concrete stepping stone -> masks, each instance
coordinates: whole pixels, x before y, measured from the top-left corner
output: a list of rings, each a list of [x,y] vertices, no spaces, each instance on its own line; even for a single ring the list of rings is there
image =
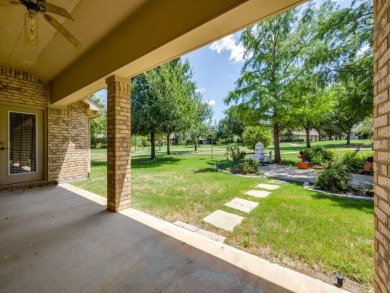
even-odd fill
[[[259,203],[243,199],[238,198],[234,198],[234,199],[224,205],[229,207],[243,212],[248,213],[259,205]]]
[[[251,196],[258,198],[264,198],[270,195],[271,193],[272,192],[257,190],[250,190],[245,193],[245,194]]]
[[[288,185],[292,183],[286,181],[280,180],[272,180],[269,182],[276,184],[281,184]]]
[[[257,188],[260,188],[270,190],[274,190],[279,188],[281,186],[277,185],[267,184],[262,183],[262,184],[257,185]]]
[[[222,229],[228,231],[233,231],[234,227],[240,224],[244,217],[239,216],[219,210],[217,210],[202,220],[214,226]]]
[[[224,237],[215,233],[205,230],[199,228],[190,224],[179,221],[175,221],[173,224],[190,231],[202,235],[215,241],[221,242],[222,243],[225,241],[226,237]]]

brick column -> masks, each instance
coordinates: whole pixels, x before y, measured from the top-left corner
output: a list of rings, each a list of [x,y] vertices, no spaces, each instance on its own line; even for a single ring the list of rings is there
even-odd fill
[[[390,185],[390,170],[389,166],[390,160],[390,101],[389,97],[390,79],[390,0],[374,0],[374,17],[375,21],[374,36],[374,141],[374,173],[375,193],[375,237],[374,241],[375,249],[375,292],[390,292]]]
[[[107,143],[108,147],[107,152],[107,209],[116,212],[131,207],[130,159],[131,143],[131,115],[130,83],[129,79],[122,78],[117,76],[112,76],[106,79],[107,87]]]

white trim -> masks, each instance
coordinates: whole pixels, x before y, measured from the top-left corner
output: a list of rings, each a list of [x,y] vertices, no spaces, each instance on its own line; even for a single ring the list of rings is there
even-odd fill
[[[7,165],[7,170],[8,176],[10,176],[25,175],[38,173],[39,168],[39,164],[38,155],[39,155],[38,148],[38,114],[34,113],[15,111],[9,110],[8,113],[7,130],[8,134],[8,138],[7,144],[8,144]],[[10,171],[10,113],[16,113],[34,115],[35,117],[35,124],[36,130],[35,137],[36,157],[36,170],[34,171],[21,173],[11,174]]]

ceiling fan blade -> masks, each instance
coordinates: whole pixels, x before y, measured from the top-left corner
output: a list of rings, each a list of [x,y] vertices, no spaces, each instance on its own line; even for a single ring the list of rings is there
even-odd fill
[[[37,45],[38,43],[38,19],[37,14],[34,10],[30,10],[26,12],[25,17],[25,42],[30,45]]]
[[[76,48],[78,49],[81,48],[81,43],[66,29],[56,20],[51,16],[48,14],[43,14],[44,17],[46,21],[50,24],[63,36]]]
[[[13,6],[21,4],[19,1],[15,0],[0,0],[0,6]]]
[[[74,20],[70,13],[68,11],[61,7],[48,3],[44,1],[39,1],[39,6],[43,7],[44,11],[47,12],[53,13],[64,17],[71,20]]]

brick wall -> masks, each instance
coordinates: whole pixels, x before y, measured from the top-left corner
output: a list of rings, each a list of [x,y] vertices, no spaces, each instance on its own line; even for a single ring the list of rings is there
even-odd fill
[[[44,82],[27,72],[2,65],[0,65],[0,102],[11,103],[16,105],[19,104],[23,106],[28,106],[47,107],[48,103],[48,85]]]
[[[375,292],[390,292],[390,185],[390,172],[389,168],[390,158],[390,102],[389,98],[390,78],[390,0],[374,0],[374,16],[375,20],[374,45],[374,126],[374,167],[375,173],[374,177],[375,187],[375,243],[375,284]]]
[[[68,181],[87,177],[89,170],[89,143],[88,126],[87,105],[79,101],[68,106],[67,109],[62,109],[48,108],[48,180]]]
[[[65,109],[48,108],[48,98],[49,94],[48,89],[48,84],[29,73],[22,70],[11,68],[0,64],[0,103],[24,107],[32,106],[39,107],[47,111],[47,119],[48,135],[47,139],[48,143],[47,151],[48,163],[48,170],[47,180],[54,180],[63,181],[83,178],[87,177],[89,170],[89,150],[88,119],[87,112],[88,106],[82,102],[77,102],[70,105]]]

